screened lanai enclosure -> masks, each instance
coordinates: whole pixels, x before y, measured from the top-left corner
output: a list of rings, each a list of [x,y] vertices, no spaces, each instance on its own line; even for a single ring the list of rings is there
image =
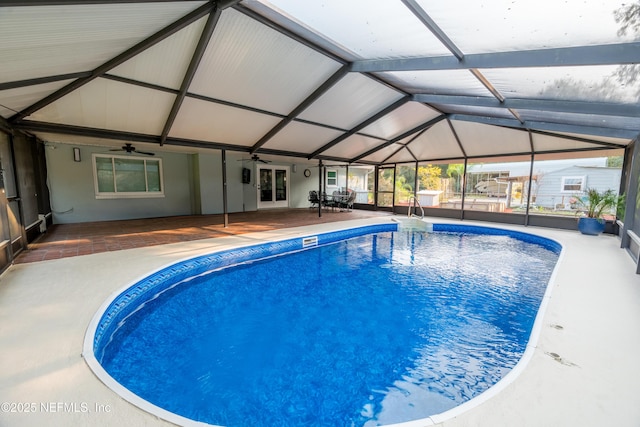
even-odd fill
[[[0,2],[0,157],[4,190],[0,200],[4,265],[50,224],[181,215],[213,214],[277,208],[308,208],[308,193],[356,192],[354,208],[388,210],[403,214],[420,209],[425,215],[575,229],[580,199],[590,187],[626,195],[626,209],[608,212],[611,232],[621,235],[621,245],[637,256],[640,214],[636,212],[640,163],[636,141],[640,130],[640,4],[613,0],[520,1],[436,0],[109,1],[27,0]]]

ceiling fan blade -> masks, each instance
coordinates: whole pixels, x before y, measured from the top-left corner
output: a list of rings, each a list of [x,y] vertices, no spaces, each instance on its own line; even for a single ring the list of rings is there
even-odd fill
[[[140,154],[146,155],[153,156],[156,154],[151,152],[147,152],[135,150],[133,152]]]

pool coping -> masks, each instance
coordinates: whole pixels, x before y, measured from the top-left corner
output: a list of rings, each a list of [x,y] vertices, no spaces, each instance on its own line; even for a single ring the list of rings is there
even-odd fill
[[[166,410],[143,399],[123,386],[110,376],[97,360],[94,350],[104,331],[96,337],[102,319],[107,311],[116,304],[122,308],[132,299],[132,295],[122,295],[140,284],[142,289],[134,298],[147,296],[154,289],[145,289],[145,281],[149,281],[151,287],[158,286],[161,282],[175,278],[182,280],[205,272],[204,262],[208,267],[212,261],[216,269],[255,259],[250,257],[257,252],[264,256],[272,256],[304,249],[309,245],[313,246],[327,244],[361,235],[387,231],[394,231],[402,228],[402,221],[392,217],[391,221],[379,220],[367,225],[346,227],[330,231],[303,234],[293,237],[289,236],[271,239],[260,243],[234,245],[230,248],[222,248],[203,255],[185,257],[181,260],[173,261],[152,271],[111,293],[96,312],[86,330],[84,338],[82,356],[90,369],[99,380],[121,397],[142,410],[167,421],[178,425],[200,427],[224,427],[193,420]],[[416,427],[437,425],[478,407],[498,394],[517,379],[531,360],[537,347],[542,329],[543,318],[547,309],[559,267],[563,261],[564,246],[555,239],[528,232],[486,225],[468,224],[456,224],[445,221],[439,222],[435,221],[431,223],[435,232],[447,231],[452,232],[463,231],[481,234],[516,235],[521,239],[534,244],[540,244],[557,253],[558,257],[538,309],[525,350],[515,366],[495,384],[475,397],[449,410],[420,419],[385,425],[387,427]],[[195,263],[196,267],[192,269],[176,268],[187,263]],[[315,241],[311,243],[304,241],[315,236]],[[116,318],[110,321],[123,320]]]

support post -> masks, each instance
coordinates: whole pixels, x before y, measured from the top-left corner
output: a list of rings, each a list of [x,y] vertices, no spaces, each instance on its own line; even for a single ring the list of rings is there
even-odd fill
[[[414,176],[414,188],[413,195],[416,199],[417,201],[417,193],[419,190],[418,186],[419,184],[418,170],[419,168],[419,163],[416,159],[415,165]],[[409,204],[409,210],[411,210],[411,204]],[[415,204],[414,206],[414,211],[415,211]],[[415,213],[415,212],[411,212],[411,213]]]
[[[226,154],[226,150],[222,149],[222,170],[223,192],[223,208],[224,224],[224,228],[227,228],[229,224],[228,215],[228,198],[227,187]]]
[[[532,188],[533,188],[532,184],[534,165],[535,158],[535,154],[531,154],[530,166],[529,181],[528,180],[527,198],[525,216],[525,221],[524,225],[527,226],[529,225],[530,206],[532,197],[531,192]]]
[[[319,186],[318,195],[319,199],[318,208],[318,214],[319,218],[322,217],[322,211],[323,195],[322,191],[323,187],[323,175],[324,177],[323,168],[323,164],[321,159],[320,159],[318,164],[319,180]]]
[[[460,219],[464,221],[464,210],[466,191],[466,177],[467,171],[468,161],[467,157],[465,157],[464,162],[463,172],[461,186],[461,208]]]
[[[630,155],[629,168],[628,185],[626,190],[625,205],[625,214],[623,220],[624,225],[621,235],[621,248],[629,248],[632,239],[629,232],[636,228],[635,220],[636,214],[636,210],[638,209],[637,202],[640,198],[638,194],[640,185],[640,169],[636,166],[640,164],[640,140],[636,139],[633,143],[633,148],[628,148],[625,152],[625,158]],[[640,263],[637,263],[636,269],[636,273],[640,274]]]
[[[374,198],[373,196],[374,202],[374,210],[378,211],[378,189],[379,185],[378,181],[379,175],[379,167],[377,164],[374,168],[374,175],[375,173],[374,180]]]

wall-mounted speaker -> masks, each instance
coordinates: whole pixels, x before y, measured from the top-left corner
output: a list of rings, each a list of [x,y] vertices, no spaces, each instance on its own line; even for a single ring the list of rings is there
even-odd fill
[[[251,170],[247,168],[243,168],[242,171],[242,183],[245,184],[250,184],[251,180]]]

